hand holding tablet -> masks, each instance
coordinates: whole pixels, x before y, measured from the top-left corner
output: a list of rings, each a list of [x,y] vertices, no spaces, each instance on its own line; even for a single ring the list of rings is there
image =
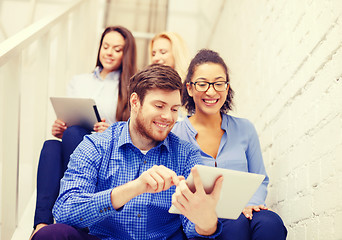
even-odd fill
[[[220,176],[224,177],[221,191],[220,198],[216,207],[216,213],[219,218],[237,219],[248,202],[263,181],[265,177],[264,175],[257,174],[238,171],[227,169],[212,167],[201,165],[196,165],[199,174],[202,181],[203,187],[206,193],[211,193],[213,189],[216,179]],[[190,174],[186,181],[188,185],[190,190],[195,191],[193,177],[191,173]],[[174,206],[172,205],[168,212],[173,213],[180,214],[179,210]]]
[[[83,98],[61,97],[51,97],[50,99],[56,114],[57,118],[63,121],[68,126],[79,125],[87,129],[92,130],[95,123],[101,122],[101,119],[97,109],[96,104],[94,100],[89,98]]]

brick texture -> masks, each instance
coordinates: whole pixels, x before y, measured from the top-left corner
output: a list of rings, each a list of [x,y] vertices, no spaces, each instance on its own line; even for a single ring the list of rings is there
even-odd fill
[[[342,210],[342,1],[338,0],[281,0],[277,1],[261,0],[227,0],[208,47],[219,52],[226,61],[230,70],[232,87],[235,91],[235,109],[232,114],[250,119],[255,125],[259,135],[266,167],[270,177],[270,183],[267,204],[281,215],[287,227],[289,240],[342,240]]]

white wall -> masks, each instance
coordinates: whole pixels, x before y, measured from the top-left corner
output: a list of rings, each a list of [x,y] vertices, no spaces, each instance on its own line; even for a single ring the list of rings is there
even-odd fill
[[[281,215],[289,231],[288,239],[309,240],[318,239],[325,240],[342,239],[342,114],[342,2],[338,0],[316,1],[292,1],[228,0],[210,46],[220,52],[230,66],[233,88],[236,92],[236,114],[250,119],[255,124],[260,137],[264,157],[271,182],[267,201],[270,207]]]
[[[67,5],[56,8],[53,13],[43,16],[33,24],[2,42],[0,46],[0,119],[1,126],[0,155],[0,239],[11,239],[12,233],[23,226],[18,226],[25,215],[27,208],[33,209],[32,195],[35,191],[37,166],[39,154],[44,140],[51,138],[51,125],[55,118],[49,99],[50,96],[56,96],[65,95],[65,86],[75,74],[91,72],[95,65],[100,34],[103,30],[98,28],[104,22],[101,18],[103,11],[98,0],[85,0],[79,1],[73,0]],[[33,216],[33,211],[29,211],[28,227],[23,233],[26,239],[32,230]],[[21,236],[16,239],[25,239]],[[6,11],[14,10],[10,8]]]
[[[193,53],[203,47],[208,47],[219,52],[230,68],[231,84],[236,93],[235,98],[235,109],[232,114],[250,119],[255,125],[260,137],[264,159],[270,179],[269,191],[267,205],[280,214],[287,227],[289,240],[342,240],[342,75],[342,0],[280,0],[275,1],[263,0],[189,1],[185,6],[173,4],[181,0],[171,0],[169,29],[180,32],[191,46]],[[190,12],[188,16],[181,16],[180,11]]]
[[[35,1],[29,0],[2,0],[0,3],[0,23],[2,28],[0,32],[0,42],[7,38],[11,37],[18,32],[31,24],[36,21],[55,12],[73,0],[46,1],[42,1],[36,0]]]
[[[211,34],[215,31],[215,26],[220,18],[222,10],[222,6],[225,4],[225,0],[189,0],[185,1],[181,0],[169,0],[169,4],[167,24],[167,31],[174,31],[178,33],[183,37],[187,44],[190,52],[193,57],[197,52],[200,49],[207,46],[212,40]]]

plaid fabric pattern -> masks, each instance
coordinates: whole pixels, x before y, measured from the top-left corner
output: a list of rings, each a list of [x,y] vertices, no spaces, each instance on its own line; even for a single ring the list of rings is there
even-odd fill
[[[198,236],[192,223],[182,215],[168,213],[175,187],[171,187],[169,190],[154,194],[146,193],[135,197],[121,208],[116,210],[112,206],[110,196],[112,189],[135,179],[154,165],[163,165],[173,170],[179,175],[188,176],[192,167],[199,162],[200,156],[199,150],[189,143],[181,140],[172,133],[162,142],[144,154],[132,144],[128,128],[128,122],[119,122],[114,124],[104,132],[86,136],[71,156],[68,168],[61,182],[60,194],[54,206],[53,213],[56,221],[80,228],[89,227],[90,233],[102,239],[184,239],[184,235],[181,230],[185,232],[188,237]]]

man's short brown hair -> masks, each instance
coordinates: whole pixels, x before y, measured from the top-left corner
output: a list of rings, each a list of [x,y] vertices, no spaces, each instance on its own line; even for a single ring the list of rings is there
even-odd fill
[[[181,96],[182,92],[182,82],[180,77],[178,73],[171,67],[159,64],[151,64],[131,77],[129,85],[129,96],[135,92],[138,96],[142,104],[147,91],[153,89],[161,89],[170,91],[179,90]]]

